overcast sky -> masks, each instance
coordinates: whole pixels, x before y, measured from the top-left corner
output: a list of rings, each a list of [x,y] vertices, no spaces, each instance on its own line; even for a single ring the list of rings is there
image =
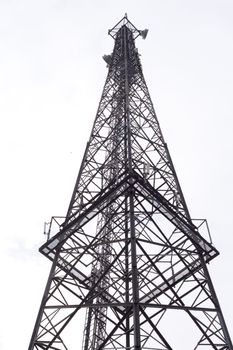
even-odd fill
[[[0,330],[0,350],[27,349],[51,263],[38,253],[38,248],[45,240],[43,233],[43,223],[53,215],[65,215],[88,137],[90,132],[107,72],[106,65],[101,56],[112,52],[113,40],[107,34],[107,30],[116,24],[127,12],[130,20],[140,29],[149,28],[149,34],[145,41],[139,38],[136,44],[140,51],[145,78],[189,208],[193,218],[208,218],[213,240],[221,255],[210,264],[210,271],[225,317],[230,332],[233,337],[233,258],[232,254],[233,244],[232,212],[233,190],[233,97],[233,0],[152,0],[112,1],[98,0],[94,1],[66,0],[0,0],[0,159],[1,163],[0,180],[1,237],[0,253],[1,271],[0,301],[1,305]]]

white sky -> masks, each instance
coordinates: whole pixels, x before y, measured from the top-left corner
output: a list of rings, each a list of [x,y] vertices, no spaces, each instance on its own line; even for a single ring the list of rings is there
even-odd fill
[[[6,350],[27,348],[49,271],[50,263],[36,251],[44,241],[43,224],[53,215],[65,215],[88,137],[95,115],[107,72],[106,65],[101,57],[112,51],[113,41],[107,34],[107,30],[116,24],[127,11],[130,20],[140,29],[149,28],[147,40],[136,39],[141,57],[145,78],[189,208],[193,218],[207,218],[211,229],[213,241],[221,254],[210,266],[210,271],[230,333],[233,337],[233,306],[232,302],[233,288],[232,276],[233,264],[232,248],[233,242],[232,222],[233,174],[233,100],[232,96],[233,86],[233,0],[145,0],[119,1],[101,0],[96,1],[66,0],[0,0],[0,158],[1,162],[0,181],[1,236],[0,252],[1,274],[0,305],[0,350]]]

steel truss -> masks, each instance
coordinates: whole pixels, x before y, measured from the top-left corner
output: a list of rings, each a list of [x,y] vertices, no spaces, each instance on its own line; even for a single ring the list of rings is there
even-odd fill
[[[28,350],[51,349],[63,350],[68,348],[66,341],[66,330],[82,309],[86,308],[86,316],[82,350],[117,349],[138,349],[169,350],[174,349],[166,325],[172,313],[184,313],[193,324],[193,333],[198,337],[191,342],[193,349],[233,349],[230,337],[206,265],[206,264],[219,254],[210,241],[200,233],[206,221],[199,221],[197,225],[191,220],[166,143],[163,138],[144,78],[138,52],[135,46],[135,39],[142,34],[126,17],[108,32],[115,40],[113,53],[105,58],[109,67],[108,74],[89,141],[88,142],[66,218],[58,233],[52,237],[40,248],[40,252],[53,262],[30,344]],[[179,325],[173,324],[173,333]]]

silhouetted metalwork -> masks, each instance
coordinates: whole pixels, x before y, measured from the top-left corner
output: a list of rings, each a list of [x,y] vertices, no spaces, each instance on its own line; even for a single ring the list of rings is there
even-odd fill
[[[79,314],[82,309],[86,309],[82,350],[116,349],[141,349],[168,350],[174,349],[171,333],[176,334],[177,327],[184,327],[176,321],[182,313],[193,325],[192,332],[186,336],[191,339],[189,348],[200,349],[233,349],[229,334],[206,266],[218,253],[209,238],[206,220],[191,220],[166,143],[163,138],[142,72],[142,68],[135,42],[138,36],[146,37],[147,30],[140,31],[125,17],[108,32],[115,42],[113,53],[103,57],[108,65],[108,73],[97,113],[65,220],[55,235],[48,233],[49,240],[40,248],[40,252],[50,259],[53,263],[33,333],[29,349],[77,349],[70,343],[82,334],[80,327]],[[76,326],[68,333],[69,325],[76,321]],[[207,236],[202,235],[202,229],[206,230]]]

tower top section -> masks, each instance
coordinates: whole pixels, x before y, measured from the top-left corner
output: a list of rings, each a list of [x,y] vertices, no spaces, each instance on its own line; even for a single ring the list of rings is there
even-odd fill
[[[147,35],[148,31],[148,29],[140,30],[137,29],[129,20],[127,16],[127,14],[125,14],[125,16],[111,29],[109,29],[108,34],[114,39],[115,39],[118,32],[122,26],[126,26],[132,32],[133,36],[134,40],[135,39],[139,36],[142,36],[143,39],[145,39]]]

